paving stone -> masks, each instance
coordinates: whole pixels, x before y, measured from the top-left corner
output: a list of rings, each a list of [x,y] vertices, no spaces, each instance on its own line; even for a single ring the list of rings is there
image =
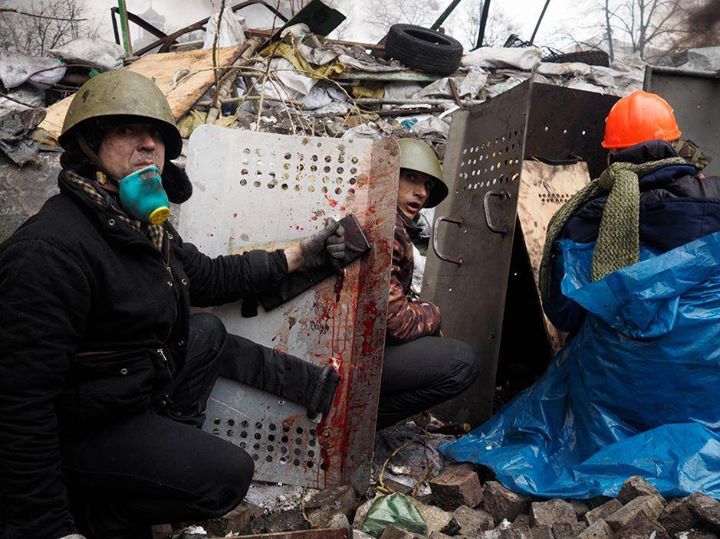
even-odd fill
[[[718,539],[717,535],[711,532],[693,529],[689,529],[678,533],[673,535],[673,539]]]
[[[663,505],[665,505],[665,500],[653,486],[640,476],[630,476],[623,484],[619,492],[618,497],[619,501],[624,505],[639,496],[652,495],[659,497],[663,501]]]
[[[649,495],[635,498],[618,510],[604,519],[610,526],[616,532],[625,527],[635,518],[642,513],[653,519],[657,518],[661,513],[663,508],[662,502],[658,497]]]
[[[251,533],[251,524],[252,520],[262,518],[264,512],[263,508],[252,504],[242,503],[233,510],[221,517],[205,521],[200,524],[213,535],[224,536],[232,532],[243,534]]]
[[[616,539],[647,539],[652,537],[654,539],[670,539],[669,535],[662,525],[655,519],[642,512],[640,512],[622,529],[616,533]]]
[[[528,513],[530,505],[530,499],[519,494],[513,492],[506,488],[496,481],[489,481],[484,484],[484,508],[493,518],[498,523],[505,519],[511,522],[521,513]]]
[[[526,514],[521,513],[513,520],[512,525],[513,527],[530,526],[530,516]]]
[[[556,539],[573,539],[587,527],[586,523],[577,521],[573,522],[557,522],[551,525],[553,537]]]
[[[530,508],[530,522],[532,526],[546,525],[551,526],[558,523],[577,523],[577,516],[575,510],[571,504],[563,500],[556,500],[541,502],[532,502]]]
[[[483,531],[491,530],[495,525],[493,517],[486,511],[479,509],[473,509],[466,506],[461,506],[453,512],[453,517],[460,526],[459,534],[466,535],[472,537],[479,537]]]
[[[578,520],[583,520],[585,515],[590,509],[586,503],[581,500],[566,500],[571,504],[575,510]]]
[[[375,539],[374,537],[362,531],[357,529],[353,529],[352,532],[352,539]]]
[[[702,528],[704,528],[717,534],[720,533],[720,502],[706,495],[699,493],[695,493],[690,496],[689,508],[697,518]]]
[[[439,475],[430,481],[430,485],[433,495],[433,503],[445,510],[453,510],[461,505],[465,505],[472,508],[478,506],[483,500],[483,489],[473,465],[468,464],[447,466]]]
[[[482,532],[482,535],[472,537],[479,537],[482,539],[533,539],[532,531],[529,527],[525,526],[517,528],[509,527],[499,527],[488,531]]]
[[[611,527],[602,519],[597,519],[578,535],[576,539],[611,539],[614,537],[614,533]]]
[[[424,536],[422,536],[397,527],[393,525],[388,525],[384,530],[379,539],[420,539]]]
[[[531,528],[531,534],[533,539],[555,539],[552,533],[552,530],[550,526],[542,525],[543,526],[538,526]]]
[[[690,509],[690,504],[693,498],[689,497],[679,498],[669,501],[657,519],[670,535],[686,530],[690,530],[697,524],[698,520],[694,513]]]
[[[429,534],[435,531],[443,531],[453,518],[453,514],[431,505],[424,504],[413,498],[409,498],[412,503],[418,509],[427,526],[427,533]]]
[[[331,507],[336,512],[342,513],[348,516],[357,507],[358,503],[357,498],[353,489],[350,485],[342,485],[344,486],[333,487],[320,490],[317,494],[304,504],[306,512],[311,512],[316,509]]]
[[[591,524],[600,519],[603,519],[617,511],[622,507],[622,503],[616,499],[611,499],[599,506],[587,512],[584,516],[585,521],[589,524]]]
[[[305,530],[309,528],[309,527],[301,512],[297,510],[289,510],[276,513],[272,513],[266,517],[267,523],[267,533],[290,531]]]

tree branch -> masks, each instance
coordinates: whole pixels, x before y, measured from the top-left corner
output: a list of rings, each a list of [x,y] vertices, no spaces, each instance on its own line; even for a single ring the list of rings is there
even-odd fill
[[[15,8],[0,8],[0,12],[7,12],[32,17],[49,20],[62,21],[84,21],[89,19],[82,18],[78,19],[74,18],[66,18],[42,15],[34,13],[24,12],[19,9]]]

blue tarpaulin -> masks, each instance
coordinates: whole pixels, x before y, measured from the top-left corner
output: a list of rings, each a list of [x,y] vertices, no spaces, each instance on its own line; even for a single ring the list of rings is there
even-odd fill
[[[657,256],[641,248],[641,261],[593,283],[589,275],[594,244],[578,244],[566,239],[559,242],[563,254],[564,272],[561,292],[589,312],[577,334],[554,359],[541,379],[510,402],[499,414],[463,438],[442,447],[441,452],[452,460],[478,463],[492,468],[500,482],[514,491],[542,497],[585,498],[616,495],[628,476],[642,475],[665,496],[679,496],[698,491],[720,499],[720,267],[720,233],[712,234]]]

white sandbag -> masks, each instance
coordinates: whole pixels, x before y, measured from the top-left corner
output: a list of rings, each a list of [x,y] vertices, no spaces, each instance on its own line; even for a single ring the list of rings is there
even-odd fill
[[[64,77],[66,70],[61,61],[54,58],[40,57],[35,57],[20,53],[5,51],[0,51],[0,81],[7,90],[18,87],[26,82],[37,88],[44,89],[51,87]]]
[[[473,66],[497,68],[508,67],[529,71],[541,63],[541,54],[540,49],[533,47],[518,48],[488,47],[482,47],[463,55],[462,60],[462,66]]]
[[[85,37],[76,39],[66,44],[61,47],[49,50],[48,53],[63,60],[68,64],[73,63],[87,64],[105,71],[113,71],[122,68],[125,55],[124,49],[120,45],[98,38],[89,38]]]
[[[221,19],[217,45],[217,47],[229,47],[238,45],[245,42],[245,19],[236,17],[230,8],[226,8]],[[218,22],[220,11],[216,11],[207,25],[203,47],[203,49],[212,49],[214,45],[216,32],[218,34]]]

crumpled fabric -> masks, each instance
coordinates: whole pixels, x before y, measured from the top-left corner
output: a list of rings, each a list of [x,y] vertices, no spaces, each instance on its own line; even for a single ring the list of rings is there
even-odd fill
[[[261,56],[268,57],[279,56],[288,60],[299,74],[316,79],[326,78],[335,73],[342,73],[345,69],[342,63],[338,61],[334,61],[323,65],[314,66],[299,52],[298,48],[288,43],[282,42],[275,42],[270,45],[261,52]]]
[[[684,496],[697,491],[720,499],[720,399],[716,398],[720,358],[720,233],[714,233],[659,255],[641,246],[640,262],[592,282],[591,269],[594,243],[578,244],[566,239],[557,242],[563,253],[564,273],[561,292],[588,312],[579,332],[554,359],[541,379],[510,402],[500,413],[465,437],[440,448],[442,454],[456,461],[466,461],[489,466],[503,485],[516,492],[550,498],[586,498],[617,495],[627,476],[643,475],[663,496]]]
[[[494,47],[482,47],[463,55],[462,60],[462,66],[474,66],[494,68],[502,68],[504,67],[515,68],[525,71],[529,71],[538,66],[541,61],[541,52],[539,48],[534,47],[516,48]]]
[[[14,110],[6,109],[0,111],[0,150],[12,160],[16,165],[21,166],[34,159],[39,150],[40,143],[27,137],[45,117],[47,111],[37,108],[27,108],[23,110]]]
[[[123,61],[125,57],[125,52],[123,48],[115,43],[98,38],[82,37],[84,38],[78,38],[60,47],[49,50],[49,54],[63,60],[67,63],[80,63],[99,68],[105,71],[110,71],[117,70],[123,67]]]

